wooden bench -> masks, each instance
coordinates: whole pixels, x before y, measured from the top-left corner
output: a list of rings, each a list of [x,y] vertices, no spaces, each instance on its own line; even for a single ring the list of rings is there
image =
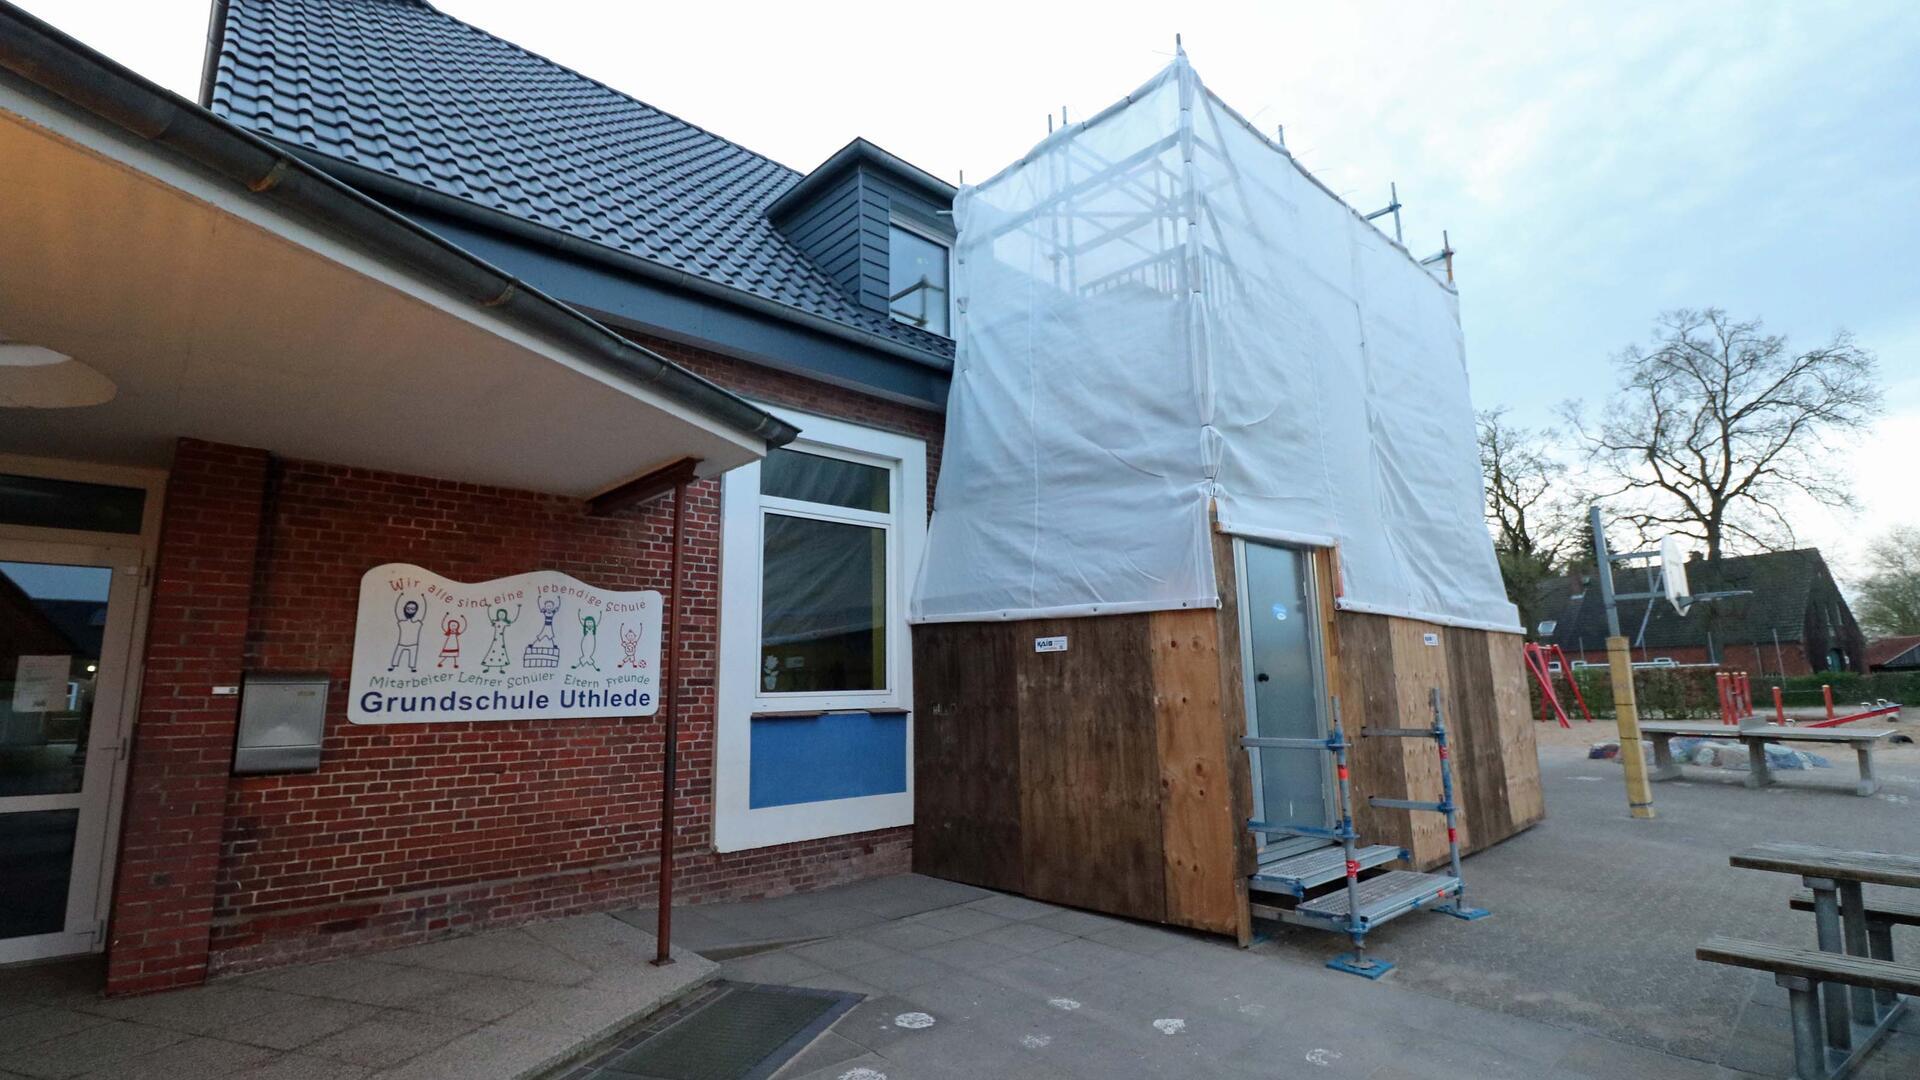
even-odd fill
[[[1873,958],[1714,936],[1696,948],[1696,958],[1706,961],[1774,973],[1776,983],[1789,992],[1796,1080],[1831,1080],[1851,1074],[1867,1053],[1884,1038],[1907,1003],[1903,995],[1920,994],[1920,967]],[[1831,1023],[1824,1024],[1816,987],[1824,981],[1872,990],[1892,1004],[1876,1008],[1869,1018],[1853,1017],[1854,1022],[1836,1033]]]
[[[1880,898],[1863,904],[1864,912],[1870,925],[1878,922],[1890,927],[1894,925],[1920,926],[1920,902],[1887,898]],[[1814,893],[1810,890],[1803,890],[1791,897],[1789,903],[1794,910],[1812,912],[1816,910]]]
[[[1641,735],[1653,742],[1654,766],[1649,778],[1653,780],[1671,780],[1681,777],[1681,767],[1673,758],[1670,743],[1673,738],[1702,738],[1741,742],[1749,752],[1749,772],[1744,780],[1747,787],[1759,788],[1774,784],[1774,776],[1766,761],[1765,746],[1769,743],[1802,742],[1849,746],[1856,751],[1860,777],[1856,790],[1857,795],[1870,796],[1881,786],[1873,770],[1872,753],[1897,733],[1890,729],[1841,730],[1762,724],[1738,727],[1706,722],[1645,722],[1640,725]]]

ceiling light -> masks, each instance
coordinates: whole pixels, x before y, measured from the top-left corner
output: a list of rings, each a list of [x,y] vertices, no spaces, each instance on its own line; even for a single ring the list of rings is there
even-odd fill
[[[65,408],[98,405],[111,400],[118,390],[113,381],[89,365],[49,348],[21,343],[0,342],[0,407],[27,408]]]

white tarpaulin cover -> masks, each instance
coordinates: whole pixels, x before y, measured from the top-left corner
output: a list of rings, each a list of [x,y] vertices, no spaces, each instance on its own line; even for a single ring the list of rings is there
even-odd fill
[[[1456,294],[1205,89],[1183,55],[1129,98],[1088,121],[1054,133],[1017,164],[958,196],[955,283],[960,329],[943,464],[912,615],[916,621],[967,621],[1213,606],[1219,602],[1209,538],[1211,499],[1223,530],[1247,537],[1338,547],[1344,608],[1501,630],[1518,630],[1482,517],[1482,490]]]

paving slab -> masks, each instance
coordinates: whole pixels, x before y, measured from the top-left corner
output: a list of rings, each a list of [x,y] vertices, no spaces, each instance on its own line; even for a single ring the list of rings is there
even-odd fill
[[[1548,749],[1543,774],[1552,815],[1544,825],[1468,860],[1469,891],[1495,918],[1471,924],[1418,913],[1372,935],[1370,947],[1400,967],[1378,984],[1327,970],[1323,962],[1345,945],[1337,936],[1279,926],[1251,950],[1219,938],[998,894],[965,896],[885,922],[728,962],[748,972],[870,994],[781,1072],[776,1080],[910,1080],[917,1077],[1097,1078],[1314,1076],[1392,1080],[1463,1074],[1495,1080],[1745,1080],[1783,1075],[1790,1059],[1784,998],[1765,977],[1699,963],[1692,946],[1716,930],[1811,944],[1811,922],[1784,904],[1798,883],[1725,867],[1727,853],[1765,838],[1844,842],[1857,801],[1813,790],[1774,795],[1729,785],[1662,785],[1659,820],[1639,823],[1626,816],[1616,766]],[[1858,1074],[1875,1080],[1920,1077],[1920,1017],[1914,1018]],[[782,919],[844,906],[881,913],[890,895],[880,882],[775,907]],[[1880,800],[1856,843],[1910,849],[1911,818],[1898,802]],[[727,905],[714,924],[743,927],[760,924],[751,901]],[[923,900],[934,893],[904,874],[900,896]],[[1889,788],[1920,792],[1920,776],[1902,778],[1894,769]],[[868,959],[875,947],[902,954]]]
[[[511,1080],[543,1076],[712,978],[719,966],[689,951],[678,951],[675,965],[652,967],[655,944],[652,935],[607,914],[559,919],[380,953],[217,980],[205,986],[131,998],[101,999],[102,968],[92,961],[0,970],[0,1077],[106,1080]]]

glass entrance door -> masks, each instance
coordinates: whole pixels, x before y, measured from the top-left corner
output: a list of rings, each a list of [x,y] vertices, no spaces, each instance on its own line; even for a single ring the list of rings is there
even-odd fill
[[[1256,737],[1325,739],[1327,733],[1317,612],[1318,592],[1308,551],[1243,540],[1235,542],[1239,557],[1243,660],[1247,689],[1249,734]],[[1269,824],[1330,827],[1330,754],[1318,748],[1250,750],[1257,817]],[[1276,858],[1325,843],[1321,839],[1265,836],[1262,845],[1262,856]]]
[[[111,795],[117,776],[139,569],[137,553],[69,544],[0,541],[0,963],[80,952],[96,947]]]

